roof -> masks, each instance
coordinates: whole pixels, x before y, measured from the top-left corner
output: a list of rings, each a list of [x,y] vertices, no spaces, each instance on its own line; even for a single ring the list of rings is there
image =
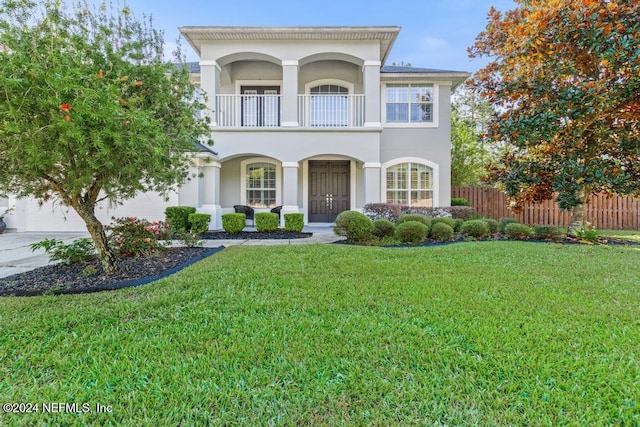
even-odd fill
[[[236,26],[232,27],[218,26],[187,26],[178,28],[181,33],[197,53],[201,55],[202,42],[217,40],[361,40],[380,40],[380,59],[384,63],[396,39],[401,27],[397,26],[353,26],[331,27],[327,26],[305,27],[256,27]]]
[[[381,74],[380,76],[382,81],[387,81],[405,82],[414,80],[429,79],[444,79],[452,81],[452,90],[453,90],[467,79],[471,74],[464,71],[457,71],[414,67],[392,66],[383,66],[381,69]]]
[[[218,153],[212,150],[207,146],[199,142],[195,142],[194,145],[195,151],[209,154],[218,155]]]

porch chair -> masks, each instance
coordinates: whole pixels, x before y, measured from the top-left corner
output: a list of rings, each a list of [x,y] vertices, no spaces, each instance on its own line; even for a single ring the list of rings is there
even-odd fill
[[[249,206],[241,205],[234,205],[234,209],[236,213],[244,213],[246,217],[247,220],[251,220],[251,225],[254,226],[254,209]]]

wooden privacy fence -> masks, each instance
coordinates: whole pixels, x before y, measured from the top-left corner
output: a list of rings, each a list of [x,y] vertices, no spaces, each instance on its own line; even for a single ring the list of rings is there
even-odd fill
[[[550,200],[540,203],[528,203],[520,214],[515,214],[507,208],[507,198],[505,194],[495,188],[481,187],[452,187],[452,197],[461,197],[467,199],[480,215],[497,220],[504,217],[511,217],[526,225],[545,225],[568,226],[570,222],[570,215],[568,211],[561,211],[554,200]],[[617,229],[640,230],[640,199],[630,197],[610,196],[603,194],[591,195],[585,207],[585,218],[599,229]]]

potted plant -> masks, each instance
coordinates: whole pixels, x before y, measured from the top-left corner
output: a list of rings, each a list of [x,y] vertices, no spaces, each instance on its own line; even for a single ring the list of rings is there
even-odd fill
[[[7,227],[5,222],[4,221],[4,216],[10,213],[13,209],[14,208],[6,208],[2,214],[0,214],[0,234],[1,234],[5,231]]]

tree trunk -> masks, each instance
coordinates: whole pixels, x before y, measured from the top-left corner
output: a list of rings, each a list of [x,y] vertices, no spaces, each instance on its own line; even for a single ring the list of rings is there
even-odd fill
[[[73,206],[76,211],[84,221],[92,239],[102,266],[105,273],[109,274],[117,272],[118,268],[115,255],[109,246],[105,231],[101,222],[96,218],[93,206],[84,206],[81,204],[77,206]]]
[[[587,201],[590,194],[590,188],[583,188],[580,192],[579,197],[580,203],[571,208],[571,219],[568,231],[568,236],[576,237],[576,232],[584,226],[585,220],[584,206]]]
[[[576,232],[582,228],[584,224],[584,202],[575,206],[571,210],[571,219],[569,228],[568,233],[569,236],[576,237]]]

